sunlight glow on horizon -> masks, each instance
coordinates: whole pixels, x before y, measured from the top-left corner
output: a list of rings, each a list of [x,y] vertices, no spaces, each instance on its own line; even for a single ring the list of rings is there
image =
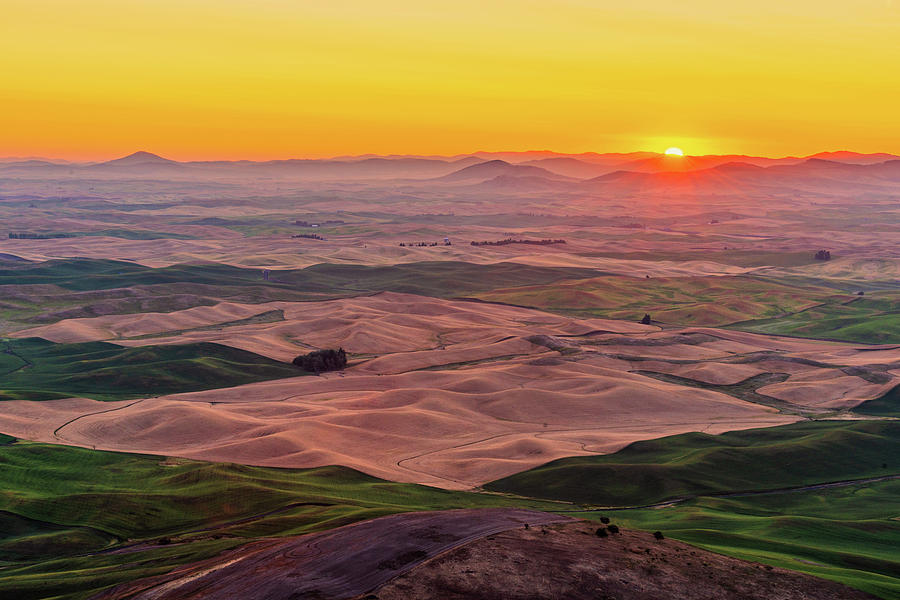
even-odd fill
[[[633,7],[605,1],[459,0],[451,6],[402,0],[333,0],[328,3],[233,0],[133,0],[119,4],[103,0],[4,0],[4,35],[0,37],[0,120],[0,156],[47,156],[77,160],[113,158],[144,148],[176,160],[304,158],[367,154],[457,155],[479,151],[548,148],[562,153],[623,152],[666,147],[675,139],[696,154],[806,155],[825,150],[900,153],[900,122],[894,110],[900,98],[900,9],[881,0],[861,0],[851,4],[796,0],[786,5],[778,0],[735,1],[687,0],[675,6],[661,0],[647,0]]]

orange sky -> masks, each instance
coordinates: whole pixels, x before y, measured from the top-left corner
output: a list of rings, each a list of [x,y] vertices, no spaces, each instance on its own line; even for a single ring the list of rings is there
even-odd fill
[[[109,158],[143,148],[172,158],[275,158],[370,153],[452,154],[480,150],[554,149],[561,152],[655,150],[678,145],[690,153],[806,154],[835,149],[900,152],[900,0],[680,0],[552,0],[457,0],[450,2],[402,0],[3,0],[0,32],[0,155]]]

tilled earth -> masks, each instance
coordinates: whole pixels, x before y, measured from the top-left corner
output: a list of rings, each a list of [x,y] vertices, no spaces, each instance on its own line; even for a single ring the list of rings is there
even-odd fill
[[[625,531],[602,538],[594,535],[598,525],[581,521],[568,524],[523,528],[489,536],[452,550],[426,562],[357,600],[558,600],[810,600],[854,600],[874,597],[837,583],[794,572],[715,554],[670,539],[656,540],[650,532]]]

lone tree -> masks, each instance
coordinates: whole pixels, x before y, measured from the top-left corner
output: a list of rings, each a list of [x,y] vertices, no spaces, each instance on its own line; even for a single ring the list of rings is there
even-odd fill
[[[602,527],[596,530],[596,536],[599,537],[603,538],[608,537],[608,534],[606,528]]]
[[[651,318],[649,314],[645,314],[643,318],[639,321],[643,324],[647,325],[651,324]]]
[[[654,538],[657,540],[663,540],[664,538],[664,536],[661,531],[655,531],[653,534]]]
[[[341,370],[347,366],[347,356],[342,347],[337,350],[332,349],[318,350],[305,355],[296,356],[292,363],[306,371],[318,373],[329,371]]]
[[[607,527],[609,533],[615,534],[619,534],[619,527],[615,525],[612,524]]]
[[[602,516],[604,517],[600,517],[600,522],[604,524],[609,524],[610,522],[610,521],[609,517]]]

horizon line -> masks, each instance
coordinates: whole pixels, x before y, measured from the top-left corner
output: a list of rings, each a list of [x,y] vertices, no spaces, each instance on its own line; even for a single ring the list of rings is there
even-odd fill
[[[173,159],[152,151],[140,149],[126,154],[116,154],[109,158],[76,160],[44,155],[10,155],[0,156],[0,161],[27,161],[32,160],[59,161],[69,164],[92,164],[108,162],[133,156],[137,154],[146,154],[179,163],[204,162],[255,162],[292,161],[316,161],[385,158],[455,159],[475,156],[479,154],[549,154],[565,157],[647,154],[678,159],[713,157],[736,157],[761,158],[773,160],[806,159],[825,154],[839,154],[843,153],[862,156],[886,155],[891,156],[900,156],[889,151],[861,152],[847,149],[818,151],[811,154],[792,154],[780,156],[772,156],[761,154],[729,153],[689,154],[682,156],[667,155],[663,152],[652,150],[563,152],[547,149],[515,150],[478,150],[470,152],[451,154],[379,153],[344,154],[310,157],[295,156],[280,158],[255,159],[251,158],[215,158]]]

